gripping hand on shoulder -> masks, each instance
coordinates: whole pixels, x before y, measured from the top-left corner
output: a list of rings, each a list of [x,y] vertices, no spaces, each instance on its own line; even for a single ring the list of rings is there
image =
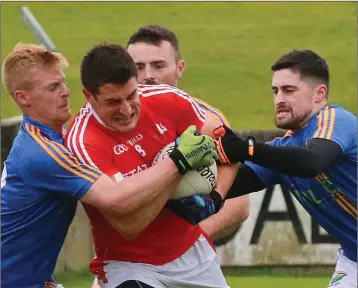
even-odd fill
[[[174,150],[169,156],[174,162],[178,168],[179,172],[182,174],[189,170],[195,169],[204,166],[208,166],[212,164],[218,157],[214,141],[211,137],[206,135],[201,135],[197,130],[196,132],[196,127],[193,125],[188,127],[176,141],[176,146]]]

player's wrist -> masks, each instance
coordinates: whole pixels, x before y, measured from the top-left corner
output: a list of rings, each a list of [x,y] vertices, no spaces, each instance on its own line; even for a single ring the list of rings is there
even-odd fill
[[[220,193],[214,190],[210,192],[210,196],[212,199],[214,203],[216,213],[223,207],[225,200],[226,199],[223,199]]]
[[[247,141],[247,154],[245,158],[245,160],[256,162],[260,160],[264,154],[266,145],[265,143],[257,143],[254,137],[248,137],[246,141]]]
[[[232,134],[233,135],[228,135],[215,140],[219,156],[219,160],[221,164],[235,164],[239,162],[242,162],[250,158],[250,152],[253,147],[249,148],[251,141],[249,143],[248,139],[243,139]]]
[[[178,170],[181,175],[185,174],[185,172],[191,169],[191,168],[188,162],[181,152],[176,148],[169,154],[169,156],[172,160],[176,166]]]

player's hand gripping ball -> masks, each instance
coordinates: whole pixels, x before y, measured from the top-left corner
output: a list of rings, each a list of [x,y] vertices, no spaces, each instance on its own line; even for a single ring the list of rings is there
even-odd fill
[[[173,161],[176,165],[180,174],[183,174],[188,171],[201,167],[210,165],[218,159],[218,155],[215,144],[214,140],[210,136],[206,135],[201,135],[199,131],[197,131],[195,125],[191,125],[176,139],[175,143],[175,147],[169,155],[169,156]]]
[[[190,170],[185,173],[180,181],[177,186],[173,188],[170,199],[177,199],[193,195],[200,194],[208,194],[212,191],[216,184],[217,180],[217,166],[215,161],[211,165],[198,168],[194,170]],[[160,151],[158,152],[153,161],[152,165],[154,165],[165,158],[175,149],[175,141],[166,146]]]

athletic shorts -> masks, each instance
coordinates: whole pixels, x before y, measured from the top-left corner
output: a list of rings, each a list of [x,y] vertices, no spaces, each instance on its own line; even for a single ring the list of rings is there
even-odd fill
[[[343,249],[339,248],[337,252],[337,257],[338,257],[334,273],[328,287],[341,288],[357,288],[357,263],[352,261],[345,256],[343,252]]]
[[[200,236],[196,242],[185,254],[173,261],[164,265],[159,266],[148,264],[117,261],[109,261],[105,263],[104,272],[109,283],[104,283],[98,279],[98,284],[103,288],[115,288],[123,282],[131,280],[137,280],[147,284],[155,288],[164,288],[168,287],[173,288],[230,288],[227,284],[219,264],[216,253],[204,236]]]

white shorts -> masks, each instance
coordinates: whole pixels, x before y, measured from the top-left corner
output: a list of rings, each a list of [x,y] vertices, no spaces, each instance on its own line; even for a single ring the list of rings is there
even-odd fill
[[[149,264],[115,261],[109,261],[105,263],[104,271],[108,282],[104,284],[100,279],[97,283],[103,288],[114,288],[125,281],[132,280],[137,280],[147,284],[156,288],[189,288],[193,287],[212,288],[230,288],[227,284],[218,262],[217,255],[204,236],[200,236],[196,243],[184,254],[180,257],[173,261],[164,265],[157,266]]]
[[[46,282],[44,286],[44,288],[64,288],[63,285],[54,283],[55,282]]]
[[[337,252],[338,259],[337,260],[335,270],[331,280],[328,287],[341,288],[357,288],[357,263],[352,261],[345,256],[343,252],[343,249],[339,248]]]

